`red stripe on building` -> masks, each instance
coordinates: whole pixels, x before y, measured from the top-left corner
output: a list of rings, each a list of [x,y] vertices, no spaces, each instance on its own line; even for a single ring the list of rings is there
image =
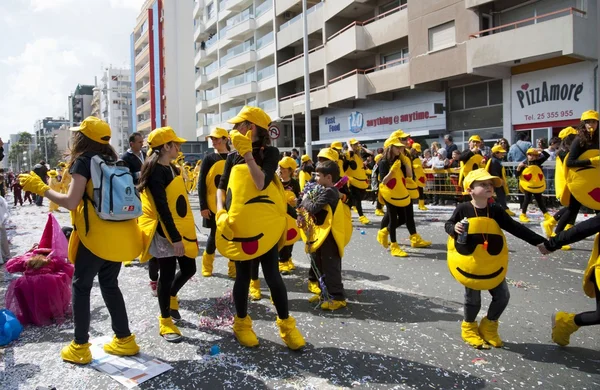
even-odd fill
[[[517,125],[513,125],[513,129],[516,131],[523,130],[529,130],[537,128],[560,127],[576,126],[580,124],[580,119],[574,119],[572,120],[566,120],[550,122],[545,122],[533,123]]]
[[[151,128],[153,129],[157,128],[156,124],[155,107],[155,89],[156,87],[154,82],[155,78],[154,76],[155,74],[154,62],[153,60],[155,55],[154,50],[154,42],[153,31],[154,27],[153,22],[153,11],[150,7],[147,11],[148,11],[148,23],[149,45],[149,53],[150,75],[150,90],[151,114],[150,113],[151,121]]]
[[[163,4],[163,0],[158,0],[159,24],[159,29],[158,33],[159,41],[159,57],[160,79],[161,112],[162,116],[159,120],[161,124],[160,127],[167,126],[166,107],[166,100],[164,97],[165,72],[164,65],[164,54],[163,33],[164,29]]]

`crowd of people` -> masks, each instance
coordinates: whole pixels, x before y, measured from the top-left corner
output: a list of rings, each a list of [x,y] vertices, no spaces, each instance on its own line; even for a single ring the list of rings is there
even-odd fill
[[[296,152],[281,156],[267,132],[271,119],[261,108],[246,106],[230,121],[234,128],[230,131],[215,127],[208,137],[215,151],[203,160],[190,186],[179,151],[184,140],[170,127],[155,128],[148,136],[148,153],[142,153],[143,138],[135,132],[130,139],[130,149],[120,158],[128,168],[123,172],[118,156],[109,144],[111,133],[109,125],[95,117],[88,117],[74,131],[70,159],[62,173],[70,182],[67,189],[55,188],[38,173],[18,175],[21,188],[71,211],[73,229],[69,236],[68,258],[74,265],[72,288],[74,340],[61,351],[62,360],[83,365],[92,361],[89,340],[90,314],[90,292],[96,276],[113,324],[114,339],[103,347],[109,353],[123,356],[136,355],[140,349],[130,330],[124,300],[117,282],[121,264],[137,259],[148,264],[151,291],[159,301],[159,334],[168,342],[181,342],[178,293],[196,272],[196,260],[200,251],[189,195],[190,187],[197,185],[201,217],[209,235],[202,254],[202,277],[211,277],[217,250],[229,262],[228,275],[234,279],[233,296],[235,311],[232,331],[241,345],[255,348],[259,343],[248,308],[248,298],[261,299],[259,272],[261,268],[276,311],[276,324],[282,341],[293,351],[303,347],[306,341],[289,309],[287,291],[281,275],[293,272],[292,246],[301,239],[311,260],[308,279],[309,302],[319,303],[322,310],[337,311],[347,306],[342,277],[342,258],[352,235],[352,209],[358,214],[358,223],[371,224],[361,208],[368,188],[376,188],[377,209],[382,218],[376,240],[395,257],[410,256],[398,243],[396,229],[405,223],[412,249],[431,246],[417,232],[412,202],[416,201],[423,210],[427,168],[445,170],[450,160],[457,163],[457,183],[464,191],[466,200],[458,205],[444,227],[448,236],[448,266],[453,277],[465,287],[464,319],[460,328],[463,341],[476,348],[502,347],[503,343],[498,331],[498,320],[508,304],[509,293],[505,278],[509,259],[504,230],[533,245],[546,254],[600,231],[600,216],[576,225],[573,220],[582,204],[600,211],[600,204],[589,194],[589,179],[584,172],[596,172],[600,163],[598,152],[598,112],[586,110],[577,129],[568,128],[561,132],[557,163],[556,188],[565,207],[552,217],[544,209],[545,238],[523,226],[526,204],[517,222],[506,205],[506,172],[501,163],[509,152],[505,139],[488,149],[477,134],[469,138],[469,149],[459,153],[450,136],[445,137],[446,148],[430,146],[437,154],[432,158],[401,129],[390,134],[376,155],[355,139],[334,142],[319,151],[316,160]],[[597,237],[584,280],[585,293],[596,299],[596,311],[576,314],[558,311],[553,320],[552,339],[559,345],[568,345],[570,335],[581,326],[600,324],[600,298],[597,260],[600,242]],[[534,197],[542,209],[545,180],[540,166],[550,153],[529,146],[515,171],[526,200]],[[119,179],[109,187],[98,185],[98,171],[112,168]],[[486,316],[478,324],[482,290],[488,290],[493,299]],[[111,198],[110,213],[101,195]],[[568,230],[559,230],[560,223],[575,225]],[[134,184],[142,199],[131,191]]]

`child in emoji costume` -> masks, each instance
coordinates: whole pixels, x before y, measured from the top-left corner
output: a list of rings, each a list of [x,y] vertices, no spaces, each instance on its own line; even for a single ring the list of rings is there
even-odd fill
[[[459,204],[451,217],[445,224],[445,229],[448,235],[448,267],[453,277],[465,287],[464,319],[461,327],[463,340],[475,348],[489,348],[488,344],[500,348],[503,344],[498,332],[498,320],[508,304],[510,295],[505,278],[508,265],[508,249],[503,229],[532,245],[540,245],[545,239],[512,219],[497,203],[488,202],[493,195],[494,189],[502,185],[501,179],[491,175],[483,168],[470,172],[463,180],[464,188],[472,197],[472,201]],[[481,307],[481,290],[488,290],[493,298],[487,314],[478,326],[476,319]],[[457,237],[463,233],[464,229],[462,222],[465,217],[469,221],[466,244],[462,244],[455,241]]]
[[[75,267],[72,287],[73,317],[75,329],[75,336],[73,341],[61,350],[61,357],[65,361],[77,364],[89,364],[92,360],[89,341],[90,313],[90,292],[97,274],[102,295],[111,317],[112,327],[115,335],[111,342],[103,346],[107,353],[124,356],[136,355],[140,350],[135,341],[135,336],[131,334],[124,300],[118,285],[118,277],[122,262],[134,259],[141,251],[141,234],[135,219],[117,222],[103,220],[96,213],[90,201],[93,197],[93,184],[91,178],[91,158],[96,155],[108,156],[116,161],[117,155],[109,143],[111,131],[107,123],[95,117],[89,116],[78,127],[72,128],[73,133],[69,172],[72,176],[72,181],[67,194],[62,194],[51,189],[35,173],[19,175],[19,182],[25,190],[48,198],[60,206],[70,210],[73,229],[69,242],[68,257]]]
[[[60,191],[58,192],[65,194],[68,192],[69,186],[71,182],[71,174],[70,174],[66,163],[64,162],[59,162],[58,165],[60,167],[61,171],[61,177],[60,184],[61,182]]]
[[[418,143],[413,143],[410,150],[413,172],[414,180],[418,187],[418,192],[419,196],[418,205],[419,210],[426,211],[429,209],[425,205],[424,189],[427,180],[426,177],[419,154],[421,153],[421,145]]]
[[[58,172],[55,170],[49,170],[48,173],[48,184],[49,186],[53,191],[60,192],[61,187],[61,183],[58,179]],[[59,208],[58,204],[57,204],[51,200],[50,199],[49,208],[49,212],[57,211]]]
[[[301,192],[306,184],[306,183],[310,182],[312,178],[312,174],[314,171],[314,166],[310,156],[306,155],[302,155],[301,159],[301,163],[300,170],[298,174],[298,178]]]
[[[216,247],[222,255],[235,261],[236,269],[236,278],[233,289],[233,295],[236,312],[232,331],[242,346],[254,347],[259,344],[258,339],[252,328],[252,320],[248,314],[248,296],[251,278],[252,261],[259,261],[266,281],[271,292],[271,297],[277,312],[277,322],[280,336],[289,348],[294,350],[302,348],[305,344],[304,339],[297,327],[295,319],[289,315],[287,292],[278,268],[279,250],[285,239],[286,223],[286,206],[281,183],[275,174],[278,166],[279,152],[277,148],[271,146],[268,130],[271,120],[263,110],[257,107],[245,106],[236,116],[228,121],[234,125],[234,130],[230,133],[231,141],[236,151],[228,155],[217,191],[217,212],[216,216],[217,232]]]
[[[381,159],[384,155],[382,153],[375,155],[374,160],[375,164],[372,171],[371,176],[371,190],[375,196],[376,207],[375,211],[375,215],[380,216],[384,216],[385,214],[383,210],[384,203],[380,202],[379,189],[379,185],[380,185],[378,172],[379,170],[378,164]]]
[[[316,168],[317,174],[316,178],[317,184],[324,188],[305,194],[300,207],[305,213],[302,234],[306,244],[305,248],[311,258],[311,272],[309,276],[309,287],[311,282],[319,286],[319,290],[311,291],[316,294],[308,300],[310,302],[325,301],[319,306],[324,310],[336,310],[347,306],[343,285],[341,271],[341,263],[345,248],[351,235],[352,229],[348,232],[345,225],[348,219],[343,210],[344,206],[339,193],[335,185],[339,179],[339,167],[335,162],[327,160],[318,163]]]
[[[505,169],[502,163],[503,158],[507,152],[501,145],[496,145],[491,150],[492,154],[491,158],[486,162],[485,170],[486,169],[490,175],[498,177],[502,179],[502,185],[496,188],[495,187],[496,198],[496,202],[505,210],[508,215],[512,216],[516,215],[507,207],[506,197],[509,192],[507,182]]]
[[[337,152],[338,156],[338,158],[336,162],[337,163],[340,170],[340,176],[344,175],[347,170],[348,170],[349,166],[349,162],[346,157],[343,150],[343,146],[342,142],[338,141],[336,141],[330,144],[330,148],[336,152]]]
[[[581,240],[594,234],[596,235],[591,254],[583,278],[583,289],[585,294],[590,298],[595,299],[596,307],[595,311],[584,312],[578,314],[560,311],[552,315],[552,339],[557,345],[566,346],[570,343],[570,336],[582,326],[600,325],[600,234],[600,215],[596,215],[595,217],[579,223],[570,229],[562,232],[553,237],[544,244],[545,248],[550,251],[554,251],[564,246]]]
[[[529,205],[533,196],[544,216],[544,221],[553,218],[547,211],[544,199],[542,195],[546,188],[546,181],[541,166],[549,157],[549,154],[545,151],[532,148],[527,149],[527,160],[520,163],[515,172],[516,177],[519,178],[519,187],[524,196],[521,206],[521,213],[519,217],[520,221],[526,223],[530,221],[526,214]]]
[[[195,258],[198,254],[198,245],[193,217],[184,180],[177,168],[171,161],[176,157],[180,147],[186,140],[177,136],[171,127],[163,127],[152,130],[148,137],[150,155],[142,167],[138,188],[142,196],[142,207],[143,213],[138,222],[143,234],[143,248],[140,258],[142,262],[156,257],[159,265],[158,300],[160,310],[159,325],[159,333],[167,342],[178,342],[182,340],[181,332],[173,322],[173,319],[180,319],[177,293],[196,272]],[[180,271],[176,273],[176,265],[179,264]]]
[[[217,210],[217,203],[216,199],[217,189],[225,165],[225,161],[229,152],[229,144],[228,146],[229,134],[225,129],[216,127],[206,138],[211,140],[215,152],[205,157],[200,167],[200,171],[198,181],[198,192],[201,214],[203,218],[203,227],[210,229],[205,250],[202,257],[202,276],[207,277],[212,276],[216,245],[215,241],[216,229],[216,222],[215,217]],[[228,276],[235,279],[235,265],[233,261],[229,260],[228,265]]]
[[[476,169],[483,168],[483,162],[484,158],[482,153],[480,149],[483,141],[479,135],[474,135],[470,137],[468,142],[469,148],[461,153],[459,160],[460,160],[460,169],[458,185],[461,186],[463,185],[463,180],[469,172]]]
[[[362,224],[367,225],[371,224],[368,218],[364,215],[362,207],[362,200],[369,185],[369,182],[365,171],[362,157],[360,155],[364,148],[356,139],[350,139],[348,142],[349,150],[346,157],[348,162],[348,167],[345,174],[349,177],[349,183],[350,189],[356,210],[359,216],[359,220]]]
[[[282,274],[289,274],[296,268],[292,258],[293,244],[300,239],[300,234],[295,223],[296,217],[295,211],[297,200],[300,195],[300,187],[299,182],[292,177],[293,173],[297,167],[296,161],[290,157],[284,157],[279,163],[279,174],[284,190],[285,198],[288,208],[288,224],[286,232],[286,245],[279,251],[279,269]]]

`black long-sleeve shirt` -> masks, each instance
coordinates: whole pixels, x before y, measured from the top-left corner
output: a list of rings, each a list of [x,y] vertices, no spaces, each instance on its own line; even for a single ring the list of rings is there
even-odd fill
[[[279,151],[276,147],[270,146],[265,147],[261,154],[260,146],[255,142],[253,146],[252,154],[257,164],[261,169],[265,176],[262,190],[266,189],[273,179],[278,166],[279,158]],[[234,165],[245,164],[244,158],[236,151],[228,154],[226,161],[224,171],[218,186],[218,189],[226,191],[228,184],[231,171]],[[253,178],[249,177],[250,181]]]
[[[571,145],[569,155],[566,164],[567,167],[583,167],[591,165],[591,161],[589,159],[581,160],[577,159],[586,151],[592,149],[596,149],[600,148],[598,130],[593,132],[592,140],[581,145],[581,138],[578,136],[575,137]]]
[[[212,153],[204,158],[201,164],[198,181],[198,191],[200,207],[200,210],[208,210],[206,177],[214,164],[219,161],[227,159],[228,153]]]
[[[532,245],[537,245],[546,241],[544,238],[511,218],[497,203],[491,204],[487,208],[475,208],[471,202],[466,202],[458,205],[450,219],[445,224],[446,233],[456,239],[455,225],[463,220],[463,218],[483,217],[487,217],[489,212],[489,217],[497,222],[501,229],[506,231],[518,238]]]
[[[143,163],[144,156],[142,151],[140,156],[137,156],[129,149],[120,156],[120,159],[125,162],[131,173],[133,177],[134,183],[136,185],[138,184],[141,170]]]
[[[299,183],[296,179],[290,178],[290,180],[286,182],[281,181],[285,191],[292,191],[295,195],[297,199],[300,193],[301,192]]]
[[[147,188],[152,196],[156,209],[157,214],[164,225],[170,238],[173,243],[181,241],[182,238],[174,222],[173,217],[170,211],[167,199],[166,190],[167,187],[175,178],[174,174],[178,176],[179,170],[174,165],[166,166],[160,164],[156,164],[153,171],[150,175],[147,184]],[[158,224],[157,232],[163,236],[165,236],[161,224]]]
[[[489,169],[489,173],[494,176],[501,178],[503,177],[502,174],[502,161],[496,157],[492,156],[490,162]]]
[[[466,150],[465,150],[460,154],[459,161],[466,163],[468,160],[476,154],[482,155],[483,157],[483,154],[481,150],[479,150],[475,153],[468,149]]]
[[[561,248],[562,246],[571,244],[582,240],[588,237],[600,232],[600,213],[594,217],[582,222],[578,223],[569,229],[561,232],[544,243],[545,247],[549,250],[554,251]]]
[[[546,151],[542,151],[540,156],[538,159],[534,160],[527,160],[523,161],[525,162],[527,166],[536,165],[541,167],[542,165],[550,156]],[[516,177],[519,177],[524,169],[518,169],[518,167],[515,173]]]

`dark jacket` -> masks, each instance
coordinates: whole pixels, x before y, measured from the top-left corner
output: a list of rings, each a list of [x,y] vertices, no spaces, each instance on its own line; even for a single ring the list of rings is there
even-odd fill
[[[134,184],[137,185],[140,177],[141,169],[144,162],[137,156],[130,149],[121,155],[120,159],[124,161],[132,174],[134,179]],[[143,153],[142,151],[141,155],[143,160],[144,158]]]
[[[47,178],[48,178],[47,174],[48,170],[46,166],[38,163],[34,166],[33,171],[36,174],[41,178],[44,183],[47,183]]]

